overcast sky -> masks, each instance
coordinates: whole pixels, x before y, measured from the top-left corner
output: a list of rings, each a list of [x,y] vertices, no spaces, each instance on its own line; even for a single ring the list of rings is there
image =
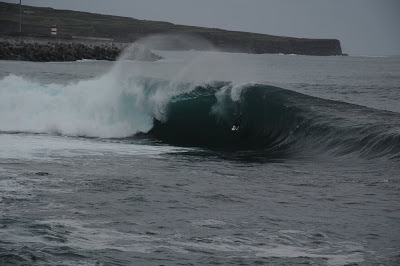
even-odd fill
[[[22,4],[92,12],[132,17],[139,19],[166,21],[178,24],[212,27],[225,29],[263,33],[284,36],[315,38],[335,38],[341,40],[342,48],[344,53],[364,55],[400,55],[400,0],[22,0]],[[19,3],[19,0],[6,0],[6,2]]]

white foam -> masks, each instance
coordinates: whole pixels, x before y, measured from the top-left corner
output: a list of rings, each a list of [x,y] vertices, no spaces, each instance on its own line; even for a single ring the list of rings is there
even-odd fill
[[[351,250],[347,250],[348,254],[331,254],[323,249],[315,249],[303,248],[287,245],[276,245],[276,246],[265,248],[255,248],[255,255],[259,257],[267,257],[290,258],[322,258],[327,260],[327,265],[342,265],[354,263],[359,263],[365,260],[364,259],[362,253],[358,252],[351,252]]]
[[[46,85],[26,80],[18,76],[10,75],[0,81],[0,131],[42,132],[59,133],[67,135],[79,135],[103,137],[122,137],[131,135],[139,131],[147,132],[152,126],[151,115],[137,105],[135,101],[136,97],[135,92],[130,88],[118,86],[115,76],[110,73],[99,78],[73,83],[67,85],[53,84]]]
[[[128,155],[133,156],[137,155],[152,156],[152,157],[166,153],[177,152],[188,149],[165,146],[160,146],[146,145],[106,142],[100,141],[95,139],[69,138],[57,136],[8,134],[0,134],[0,159],[15,159],[13,158],[32,160],[44,160],[62,157],[74,157],[81,154],[86,155],[102,155],[107,154]]]
[[[362,252],[362,247],[353,243],[333,243],[321,248],[300,247],[291,245],[284,245],[271,242],[265,243],[262,247],[251,239],[216,236],[207,238],[208,242],[200,242],[183,240],[181,235],[167,236],[162,234],[148,235],[142,233],[130,232],[122,232],[112,229],[105,224],[98,224],[86,223],[82,221],[66,219],[56,219],[58,220],[44,221],[40,223],[54,227],[63,227],[72,233],[66,235],[68,241],[64,243],[47,242],[41,236],[33,236],[19,235],[15,232],[11,230],[4,236],[5,240],[22,242],[39,243],[43,245],[62,246],[66,246],[77,249],[90,250],[88,251],[111,249],[127,252],[152,253],[160,249],[167,249],[177,253],[189,254],[193,250],[217,251],[223,253],[222,256],[236,256],[252,258],[256,257],[265,258],[309,258],[324,259],[328,265],[342,265],[354,263],[362,263],[364,259]],[[204,220],[205,224],[215,223],[215,220]]]
[[[226,224],[225,222],[213,219],[209,219],[205,220],[193,221],[192,224],[196,226],[222,226]]]

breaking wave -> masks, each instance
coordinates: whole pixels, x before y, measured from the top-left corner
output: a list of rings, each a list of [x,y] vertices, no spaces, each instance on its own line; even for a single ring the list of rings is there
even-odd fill
[[[311,154],[330,153],[342,156],[354,154],[364,157],[381,157],[400,158],[400,124],[399,114],[309,96],[285,89],[263,84],[236,84],[228,82],[211,82],[200,84],[168,81],[141,77],[121,77],[115,70],[99,78],[64,85],[56,84],[46,85],[30,81],[14,75],[10,75],[0,80],[0,132],[35,132],[66,135],[108,138],[122,138],[138,136],[155,139],[171,145],[203,147],[228,150],[265,150],[271,153],[275,152]],[[239,130],[235,132],[230,131],[234,121],[233,113],[243,113]]]
[[[270,152],[277,152],[311,154],[324,152],[342,156],[354,154],[364,157],[379,157],[388,156],[392,158],[400,158],[400,131],[399,114],[367,108],[356,105],[313,97],[276,87],[262,84],[246,84],[238,86],[230,83],[214,83],[201,86],[197,86],[195,89],[172,98],[167,107],[167,121],[159,121],[154,118],[154,125],[149,133],[162,141],[176,145],[191,146],[199,146],[228,149],[249,149],[266,150]],[[233,113],[243,113],[239,130],[235,132],[230,131],[234,121]]]

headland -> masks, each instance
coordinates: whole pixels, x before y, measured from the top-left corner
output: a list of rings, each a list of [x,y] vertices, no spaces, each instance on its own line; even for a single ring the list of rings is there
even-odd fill
[[[205,50],[216,49],[220,51],[260,54],[266,53],[281,54],[315,55],[322,56],[343,55],[340,42],[336,39],[320,39],[298,38],[278,36],[256,33],[234,31],[212,28],[178,25],[167,22],[140,20],[132,18],[66,10],[60,10],[56,9],[21,5],[21,31],[20,27],[20,5],[0,2],[0,40],[1,50],[0,59],[32,60],[41,61],[73,61],[81,58],[109,60],[115,60],[125,47],[146,37],[157,35],[172,35],[204,40],[210,45],[205,45],[196,41],[160,43],[154,42],[149,49],[168,50]],[[51,35],[52,24],[57,26],[57,35]],[[141,59],[157,60],[158,56],[149,54],[149,58]],[[52,55],[46,55],[49,51],[53,51]]]

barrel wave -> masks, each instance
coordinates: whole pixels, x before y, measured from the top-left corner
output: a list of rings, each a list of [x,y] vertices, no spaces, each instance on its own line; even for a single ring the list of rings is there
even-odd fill
[[[331,154],[342,156],[358,156],[371,158],[382,157],[399,158],[400,152],[400,133],[399,114],[360,106],[313,97],[292,91],[272,86],[260,84],[250,84],[236,85],[228,83],[219,82],[196,87],[189,92],[172,97],[167,106],[167,118],[164,122],[154,119],[154,125],[149,134],[162,141],[176,145],[205,147],[228,150],[263,150],[267,153],[300,154],[304,155]],[[232,132],[231,128],[235,120],[233,113],[243,113],[240,128],[237,132]]]
[[[295,137],[295,132],[298,126],[302,124],[303,118],[299,116],[300,112],[296,107],[288,105],[288,97],[284,94],[288,91],[272,86],[252,84],[236,85],[220,82],[197,87],[192,91],[173,97],[167,107],[167,121],[154,120],[154,125],[150,134],[166,142],[186,146],[200,146],[230,149],[255,149],[276,148],[291,143]],[[231,132],[232,124],[238,119],[239,113],[243,113],[240,120],[240,130]]]
[[[189,147],[199,147],[229,151],[246,150],[255,150],[273,156],[316,156],[327,155],[377,158],[382,157],[396,159],[400,159],[400,113],[384,111],[351,104],[314,97],[289,90],[264,84],[223,82],[207,82],[203,83],[175,82],[151,78],[137,77],[121,77],[117,70],[97,79],[82,81],[65,85],[53,84],[46,85],[26,80],[20,77],[11,75],[1,80],[0,131],[45,133],[89,137],[133,139],[142,138],[160,141],[166,144]],[[233,113],[242,113],[240,128],[237,132],[231,131],[234,120]]]

